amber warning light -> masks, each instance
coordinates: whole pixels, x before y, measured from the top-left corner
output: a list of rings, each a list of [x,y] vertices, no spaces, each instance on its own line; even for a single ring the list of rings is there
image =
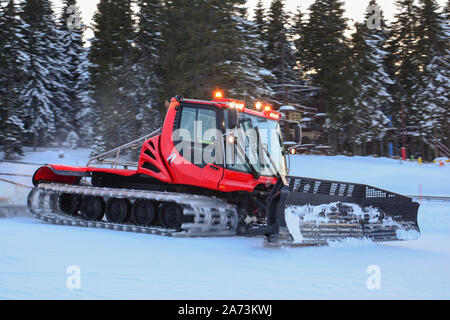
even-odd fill
[[[221,90],[220,92],[219,90],[214,93],[214,98],[218,99],[222,99],[223,98],[223,94]]]

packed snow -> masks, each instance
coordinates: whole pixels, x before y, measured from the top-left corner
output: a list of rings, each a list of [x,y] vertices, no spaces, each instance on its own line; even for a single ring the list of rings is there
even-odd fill
[[[355,217],[362,218],[368,217],[369,223],[379,223],[380,217],[383,214],[376,208],[371,207],[362,209],[360,206],[350,203],[335,202],[335,203],[324,204],[316,206],[307,205],[301,206],[287,206],[285,212],[286,224],[289,231],[293,238],[295,243],[302,243],[303,239],[303,236],[299,230],[302,223],[308,223],[312,222],[318,225],[323,223],[325,224],[330,223],[329,215],[339,210],[338,208],[342,205],[350,209],[350,210]],[[403,240],[416,240],[420,236],[417,231],[404,229],[401,225],[393,220],[392,217],[382,218],[382,226],[395,226],[398,228],[396,231],[397,238]]]
[[[450,196],[450,163],[440,166],[436,163],[428,163],[419,165],[417,161],[404,161],[386,158],[360,157],[335,156],[331,157],[316,156],[308,156],[296,155],[291,158],[291,175],[300,176],[329,180],[346,181],[371,185],[375,187],[406,195]]]
[[[378,244],[369,241],[351,240],[331,244],[325,247],[268,249],[260,238],[203,238],[181,239],[97,229],[50,225],[26,216],[0,219],[0,299],[263,299],[450,299],[450,203],[422,201],[419,213],[420,239],[412,241]],[[450,165],[419,164],[383,158],[302,156],[291,157],[291,175],[364,183],[403,194],[450,196]],[[33,152],[27,148],[26,155],[19,161],[39,164],[56,163],[84,165],[89,157],[89,150],[49,149]],[[1,175],[7,173],[32,174],[37,166],[0,161],[0,178],[31,186],[31,177],[18,177]],[[28,189],[0,181],[0,204],[24,204]],[[380,272],[381,288],[370,290],[367,285],[375,266]],[[70,289],[71,271],[80,270],[80,289]],[[65,158],[59,158],[62,150]]]

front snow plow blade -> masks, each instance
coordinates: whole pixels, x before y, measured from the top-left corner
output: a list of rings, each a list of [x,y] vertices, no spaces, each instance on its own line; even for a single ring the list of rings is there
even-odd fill
[[[339,241],[350,238],[369,239],[375,242],[414,240],[420,236],[420,232],[417,219],[419,205],[410,198],[391,192],[366,185],[298,177],[287,177],[288,185],[284,188],[289,190],[285,206],[285,219],[281,218],[281,226],[286,225],[293,240],[287,241],[296,244],[326,245],[333,241]]]

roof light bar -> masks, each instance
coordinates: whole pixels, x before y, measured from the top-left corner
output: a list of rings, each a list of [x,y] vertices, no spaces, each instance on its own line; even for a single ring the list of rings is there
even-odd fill
[[[278,120],[277,121],[281,119],[281,114],[279,112],[270,110],[265,110],[263,113],[266,118],[274,120]]]

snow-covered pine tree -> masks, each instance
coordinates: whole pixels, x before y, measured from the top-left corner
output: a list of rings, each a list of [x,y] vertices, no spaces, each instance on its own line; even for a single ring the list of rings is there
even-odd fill
[[[5,159],[13,159],[18,155],[22,155],[22,145],[24,141],[25,126],[24,123],[25,117],[24,110],[21,104],[19,94],[20,84],[23,80],[23,64],[26,59],[26,55],[22,51],[26,44],[23,39],[23,29],[25,25],[18,15],[18,10],[17,6],[13,0],[0,1],[0,117],[1,121],[0,130],[0,141],[3,148]],[[7,4],[3,7],[4,2]]]
[[[445,58],[441,57],[434,57],[427,65],[424,71],[424,77],[427,81],[426,86],[423,87],[423,91],[420,96],[420,102],[423,107],[423,119],[424,121],[421,127],[422,130],[432,143],[439,142],[445,142],[449,147],[450,125],[450,71],[449,73],[450,67],[449,56]],[[433,156],[437,156],[437,154],[433,154]]]
[[[135,65],[136,67],[135,77],[136,75],[137,91],[136,96],[139,110],[136,116],[140,124],[138,132],[141,135],[147,134],[157,129],[161,124],[161,112],[163,111],[164,101],[158,101],[160,94],[159,90],[160,86],[159,73],[160,75],[160,61],[159,56],[162,39],[161,31],[163,27],[162,14],[162,4],[160,0],[139,0],[138,5],[139,11],[138,16],[138,24],[136,36],[136,52],[137,56]]]
[[[258,0],[258,1],[255,7],[254,18],[254,22],[256,25],[256,33],[261,41],[265,42],[265,37],[267,30],[267,19],[266,10],[264,6],[264,4],[262,0]]]
[[[21,13],[21,17],[27,26],[24,30],[24,40],[27,44],[23,50],[28,59],[24,65],[25,75],[25,80],[20,94],[23,105],[27,110],[27,125],[32,136],[34,149],[40,144],[58,140],[56,136],[70,128],[70,120],[64,112],[69,102],[66,93],[65,85],[61,75],[67,71],[63,65],[62,52],[59,40],[59,34],[54,21],[50,0],[25,0]]]
[[[142,132],[148,133],[152,131],[145,131],[143,120],[144,112],[145,108],[149,106],[148,96],[146,90],[152,89],[143,87],[139,77],[141,75],[138,71],[139,67],[136,63],[138,56],[138,51],[136,47],[136,30],[135,17],[132,10],[132,0],[121,0],[116,4],[117,8],[117,19],[121,20],[117,33],[119,41],[123,38],[121,63],[114,67],[112,78],[113,83],[116,89],[115,102],[117,107],[114,111],[120,110],[119,118],[117,125],[121,131],[120,144],[125,143],[141,135]]]
[[[419,0],[419,5],[417,9],[418,18],[418,22],[416,30],[418,59],[420,64],[420,69],[423,70],[428,63],[437,55],[442,56],[447,53],[449,40],[443,26],[446,24],[446,19],[444,14],[440,12],[440,8],[436,0]]]
[[[235,33],[231,32],[226,38],[220,32],[230,25],[224,18],[225,12],[220,12],[224,1],[211,1],[207,3],[203,0],[196,1],[186,0],[177,1],[166,1],[163,12],[163,16],[166,23],[165,27],[162,31],[163,40],[160,59],[162,70],[161,86],[164,99],[169,99],[177,93],[186,97],[195,97],[205,99],[210,98],[213,90],[217,87],[227,90],[227,76],[223,73],[230,67],[222,63],[226,61],[225,56],[229,56],[230,45],[235,39]]]
[[[179,1],[166,1],[163,12],[165,26],[162,31],[162,45],[160,59],[162,69],[161,80],[162,95],[166,100],[178,93],[187,97],[195,97],[203,99],[210,99],[213,91],[218,88],[225,90],[225,94],[230,97],[243,98],[247,90],[247,96],[254,94],[255,98],[259,93],[251,93],[256,88],[247,88],[247,84],[251,84],[250,76],[259,75],[262,66],[254,67],[256,63],[250,56],[258,57],[260,53],[253,50],[254,46],[249,38],[251,34],[247,29],[252,26],[242,19],[245,15],[245,0],[222,1],[196,0],[198,1],[179,0]],[[249,47],[250,51],[245,53],[244,47]],[[248,67],[244,67],[244,63],[249,63]]]
[[[255,9],[253,21],[253,25],[249,25],[253,30],[250,37],[255,41],[255,51],[259,51],[256,58],[254,60],[256,61],[259,68],[262,68],[263,72],[260,75],[265,86],[274,81],[274,76],[271,71],[267,69],[265,63],[265,59],[267,52],[267,32],[268,22],[267,11],[262,0],[258,0]],[[264,99],[269,100],[273,94],[272,90],[268,96],[261,96],[257,99]]]
[[[396,81],[393,87],[391,93],[394,98],[396,103],[392,111],[394,124],[397,128],[401,128],[401,118],[403,114],[405,126],[410,126],[414,124],[412,120],[415,116],[414,86],[416,85],[419,79],[419,64],[417,55],[416,46],[417,37],[416,33],[417,23],[417,8],[413,0],[397,0],[395,3],[398,11],[393,22],[390,26],[390,38],[388,41],[388,50],[391,54],[387,59],[388,69],[392,78]]]
[[[66,138],[65,143],[64,141],[63,146],[68,147],[73,149],[77,149],[80,145],[80,139],[78,135],[75,131],[70,131]]]
[[[352,63],[355,74],[352,78],[352,83],[355,95],[353,106],[354,107],[352,132],[353,154],[364,154],[368,151],[365,147],[367,143],[372,143],[375,147],[375,143],[383,138],[386,126],[389,120],[385,113],[389,105],[393,103],[393,99],[386,88],[394,83],[384,69],[384,57],[387,53],[381,50],[384,39],[377,34],[374,30],[368,30],[366,23],[356,23],[356,31],[352,36],[353,48]],[[370,150],[375,154],[376,149]]]
[[[104,123],[108,121],[103,118],[109,117],[105,109],[112,104],[111,94],[114,90],[111,84],[111,72],[113,60],[120,56],[120,52],[117,52],[115,44],[111,41],[109,36],[114,32],[111,27],[113,18],[111,12],[114,5],[109,1],[101,1],[97,4],[97,10],[93,18],[94,37],[90,40],[91,44],[88,57],[90,62],[89,69],[91,94],[90,99],[94,102],[93,109],[93,118],[94,136],[92,148],[92,155],[99,154],[106,151],[109,145],[106,140],[113,139],[116,137],[109,137],[105,130]]]
[[[5,41],[6,37],[5,28],[5,12],[4,5],[6,6],[5,0],[0,0],[0,138],[4,135],[4,130],[2,125],[4,122],[4,114],[6,108],[4,102],[4,97],[6,90],[6,81],[5,70],[4,70],[6,63],[4,55],[2,53],[4,49],[3,48]],[[0,146],[1,144],[1,138],[0,140]]]
[[[329,144],[338,152],[347,151],[348,134],[351,126],[353,95],[350,80],[351,74],[350,51],[345,34],[347,27],[347,20],[344,16],[343,2],[339,0],[316,0],[309,9],[310,13],[309,18],[305,25],[301,45],[303,52],[303,62],[305,66],[305,72],[311,74],[313,86],[320,89],[315,92],[312,102],[321,111],[329,114],[328,128],[329,132]]]
[[[353,105],[354,109],[353,116],[352,138],[353,154],[366,154],[366,152],[376,153],[376,142],[382,139],[385,133],[386,126],[389,122],[387,115],[393,100],[387,88],[394,83],[385,70],[384,62],[387,52],[383,50],[387,37],[384,30],[371,30],[367,27],[367,23],[358,23],[355,25],[356,31],[352,37],[352,65],[354,72],[352,79],[352,85],[355,95]],[[372,143],[372,150],[366,150],[366,143]],[[369,5],[374,6],[378,6],[375,0],[372,0]],[[381,19],[382,25],[385,25],[383,16],[381,14]],[[369,18],[371,13],[366,13],[366,20]]]
[[[296,66],[295,71],[298,77],[304,84],[304,88],[300,89],[302,93],[299,103],[306,105],[311,105],[311,97],[315,94],[315,90],[312,86],[312,80],[310,76],[306,72],[306,67],[304,61],[305,60],[303,48],[302,46],[304,34],[304,29],[305,25],[304,14],[299,6],[297,9],[297,11],[293,17],[293,21],[291,30],[291,34],[293,38],[293,43],[295,47],[295,60]]]
[[[295,63],[295,57],[292,49],[293,45],[290,40],[290,32],[288,25],[290,19],[289,15],[285,10],[283,0],[273,0],[269,9],[267,31],[266,37],[267,43],[265,59],[266,68],[271,71],[274,76],[270,82],[269,85],[274,93],[272,97],[272,101],[276,106],[286,105],[290,103],[295,103],[299,101],[298,89],[301,84],[299,79],[294,71]]]
[[[445,6],[443,11],[444,21],[444,25],[443,27],[447,35],[447,38],[450,38],[450,0],[448,0]],[[450,118],[448,117],[447,116],[446,123],[447,129],[445,138],[445,142],[446,146],[450,149]],[[448,52],[447,55],[446,61],[448,62],[450,59],[450,52]],[[449,115],[450,113],[450,109],[448,112],[447,110],[447,115]],[[447,104],[448,108],[449,104]]]
[[[76,26],[68,25],[69,20],[78,8],[76,0],[64,0],[60,20],[58,25],[59,31],[59,37],[62,53],[61,57],[67,72],[63,72],[61,80],[64,82],[68,101],[65,111],[72,124],[73,130],[68,132],[68,134],[75,130],[77,137],[88,137],[87,133],[83,131],[87,129],[80,114],[83,114],[85,108],[83,99],[84,97],[83,87],[86,80],[83,74],[83,66],[86,62],[85,50],[83,40],[83,25]]]
[[[69,95],[72,89],[68,86],[72,84],[67,82],[70,77],[70,71],[67,64],[67,53],[63,42],[64,38],[64,34],[59,27],[58,18],[55,14],[52,8],[52,1],[44,1],[44,6],[48,16],[47,33],[45,37],[47,51],[46,56],[48,63],[48,69],[50,72],[51,84],[51,88],[53,95],[53,110],[55,115],[56,125],[56,135],[54,141],[60,144],[64,142],[69,132],[74,130],[71,101]]]
[[[80,63],[77,68],[78,79],[76,84],[75,91],[81,104],[81,107],[75,117],[79,127],[80,146],[87,147],[92,147],[95,130],[94,128],[96,116],[95,113],[95,104],[92,98],[93,94],[91,83],[91,76],[90,72],[91,64],[89,58],[89,53],[90,47],[85,47],[80,57]]]
[[[210,96],[213,89],[217,87],[226,89],[228,96],[243,99],[247,97],[254,98],[259,95],[250,78],[253,76],[256,82],[262,81],[259,74],[257,65],[260,54],[250,36],[252,25],[246,21],[246,14],[245,1],[241,0],[232,0],[234,1],[220,2],[214,8],[214,13],[211,19],[206,20],[207,27],[208,32],[201,37],[205,37],[200,40],[206,44],[211,39],[221,44],[212,50],[205,50],[205,58],[216,64],[217,72],[207,77],[205,81],[210,82],[212,85],[207,95]],[[206,14],[208,5],[208,1],[200,1],[203,8],[202,16]],[[200,69],[204,69],[200,66],[196,67]],[[264,88],[260,88],[262,93]],[[255,62],[251,57],[253,55]]]
[[[414,123],[419,129],[419,133],[429,141],[433,143],[445,141],[449,124],[450,104],[449,100],[450,84],[450,60],[448,22],[435,0],[420,0],[418,10],[418,22],[416,30],[417,40],[417,53],[420,71],[419,80],[414,86],[413,98],[415,102],[414,107]],[[421,147],[422,154],[425,155],[425,149],[422,142]],[[429,154],[429,159],[433,156]]]
[[[253,103],[258,100],[266,99],[272,96],[273,92],[267,84],[267,80],[274,77],[269,70],[265,68],[263,63],[264,53],[264,45],[259,36],[257,36],[258,25],[253,22],[248,20],[246,14],[246,10],[236,5],[234,12],[230,12],[233,20],[235,22],[238,33],[237,46],[234,55],[232,58],[233,81],[231,85],[230,94],[247,102]]]
[[[6,0],[0,0],[0,46],[4,46],[3,45],[6,35],[5,31],[4,33],[5,23],[5,8],[7,4]],[[2,77],[0,75],[0,81],[2,81]],[[1,54],[1,50],[0,52]]]
[[[101,0],[98,5],[98,9],[94,17],[94,38],[91,43],[89,58],[92,64],[90,70],[92,83],[92,98],[95,102],[95,113],[98,117],[95,121],[95,129],[94,154],[127,142],[136,137],[139,127],[136,117],[139,111],[136,104],[136,84],[134,74],[134,67],[135,51],[133,47],[134,39],[133,21],[131,7],[131,0]]]
[[[301,65],[303,60],[304,60],[302,46],[303,36],[305,25],[304,17],[304,13],[302,11],[300,6],[299,6],[296,13],[293,18],[293,23],[292,32],[294,37],[294,41],[293,42],[295,46],[295,56],[297,61],[297,65]]]

